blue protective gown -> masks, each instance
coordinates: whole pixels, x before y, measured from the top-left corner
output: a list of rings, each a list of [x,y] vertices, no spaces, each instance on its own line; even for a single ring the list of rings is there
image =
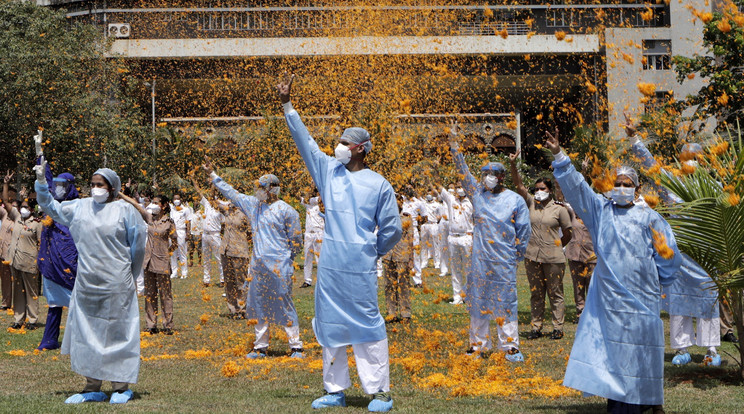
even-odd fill
[[[523,259],[531,233],[529,210],[523,198],[513,191],[506,189],[499,193],[486,190],[471,174],[462,154],[454,150],[452,154],[458,171],[463,177],[462,186],[473,207],[474,230],[472,255],[466,283],[466,294],[465,301],[468,305],[471,316],[484,319],[502,317],[508,322],[518,321],[516,283],[517,263]]]
[[[50,226],[43,226],[37,262],[38,268],[43,278],[43,291],[49,306],[69,306],[69,303],[77,272],[78,253],[68,227],[54,221]],[[45,172],[46,179],[49,186],[50,194],[54,189],[55,185],[51,167],[47,164]],[[71,184],[62,200],[73,200],[79,197],[77,190],[73,184]],[[65,173],[59,176],[66,179],[75,179],[71,174]],[[40,161],[37,157],[37,166]]]
[[[60,203],[53,199],[47,185],[42,185],[37,181],[35,185],[39,205],[54,221],[68,226],[78,251],[78,273],[71,297],[61,354],[70,354],[72,370],[87,377],[102,380],[132,383],[137,383],[140,360],[139,311],[134,276],[140,273],[144,257],[147,228],[139,212],[131,205],[121,200],[99,205],[91,198],[73,200]]]
[[[710,319],[719,317],[718,292],[711,278],[704,269],[687,255],[682,254],[682,265],[674,282],[669,286],[662,288],[662,309],[673,315],[685,316]],[[645,145],[640,140],[631,146],[632,153],[639,158],[644,168],[648,169],[658,164]],[[656,187],[664,202],[671,205],[683,201],[665,188]]]
[[[292,296],[292,276],[294,272],[293,264],[295,255],[302,249],[302,232],[298,212],[284,201],[278,200],[271,204],[260,202],[256,197],[241,194],[219,177],[215,175],[212,182],[220,192],[231,201],[249,218],[253,237],[253,246],[246,303],[246,318],[255,319],[260,323],[273,323],[285,326],[298,326],[298,319]]]
[[[564,385],[590,394],[630,404],[655,405],[663,404],[664,333],[660,312],[660,285],[670,285],[680,268],[681,258],[670,226],[659,214],[647,207],[636,206],[622,208],[592,190],[567,157],[560,162],[553,162],[554,174],[562,189],[564,196],[589,230],[597,257],[597,263],[588,288],[585,307],[580,319],[564,379]],[[665,259],[658,255],[653,245],[652,228],[666,238],[666,243],[674,252],[672,259]]]
[[[325,229],[318,266],[315,293],[315,316],[313,326],[318,342],[324,347],[336,347],[383,340],[387,337],[385,323],[378,306],[377,290],[376,260],[392,249],[402,236],[402,227],[393,188],[382,176],[368,169],[352,172],[334,158],[323,153],[308,132],[296,111],[287,105],[285,109],[285,118],[293,138],[325,205]]]

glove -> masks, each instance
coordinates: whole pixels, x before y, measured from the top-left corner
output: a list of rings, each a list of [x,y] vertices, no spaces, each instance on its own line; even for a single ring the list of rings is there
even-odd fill
[[[36,154],[37,157],[43,155],[42,142],[43,132],[42,130],[38,130],[38,134],[34,136],[34,139]]]
[[[41,184],[45,185],[47,184],[45,172],[46,172],[46,167],[47,163],[42,153],[39,160],[39,164],[33,167],[36,174],[36,180]]]

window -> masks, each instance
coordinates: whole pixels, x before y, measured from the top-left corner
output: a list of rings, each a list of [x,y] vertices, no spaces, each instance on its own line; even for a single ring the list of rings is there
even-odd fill
[[[671,40],[643,40],[643,70],[671,70]]]
[[[574,18],[572,10],[560,9],[555,9],[551,10],[547,10],[546,15],[546,27],[566,27],[574,25]]]

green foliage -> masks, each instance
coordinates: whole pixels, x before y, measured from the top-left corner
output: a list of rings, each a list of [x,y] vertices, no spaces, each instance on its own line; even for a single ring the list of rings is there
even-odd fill
[[[0,110],[0,163],[4,168],[15,168],[29,178],[34,158],[32,135],[41,127],[48,142],[45,146],[45,153],[55,173],[69,171],[86,181],[95,169],[105,165],[125,176],[133,176],[142,160],[141,154],[147,131],[140,124],[141,114],[134,104],[127,99],[121,84],[122,75],[128,71],[119,61],[105,58],[104,54],[108,46],[103,36],[94,26],[70,23],[64,14],[45,7],[37,7],[31,2],[5,1],[0,4]]]
[[[676,107],[680,109],[696,106],[694,118],[703,119],[713,115],[721,122],[733,124],[736,118],[741,117],[744,109],[744,53],[744,27],[734,19],[742,19],[741,11],[744,6],[744,0],[733,0],[733,4],[738,7],[739,11],[730,10],[713,13],[713,19],[705,24],[702,53],[693,57],[675,56],[673,61],[678,81],[683,82],[690,76],[700,76],[709,80],[697,93],[677,102]]]

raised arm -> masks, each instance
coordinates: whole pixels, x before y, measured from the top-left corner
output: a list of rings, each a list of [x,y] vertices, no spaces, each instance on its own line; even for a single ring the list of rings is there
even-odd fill
[[[471,198],[475,195],[478,190],[478,186],[477,182],[470,172],[469,168],[466,163],[463,155],[459,151],[459,143],[457,139],[459,131],[457,124],[453,124],[450,128],[449,142],[451,154],[458,172],[461,178],[461,182],[467,196]]]
[[[325,187],[325,182],[326,172],[330,165],[336,160],[322,152],[315,141],[310,135],[298,113],[293,107],[291,101],[291,89],[294,78],[294,75],[285,75],[285,79],[277,85],[277,89],[284,111],[285,117],[289,130],[315,184],[322,194]]]
[[[212,183],[219,191],[242,211],[246,216],[251,218],[258,204],[258,199],[254,197],[242,194],[236,190],[215,173],[209,158],[205,158],[205,162],[202,166],[205,171],[209,176]]]
[[[153,223],[152,217],[150,213],[144,208],[135,200],[131,197],[128,196],[122,192],[119,192],[119,196],[125,201],[130,204],[138,211],[142,218],[148,225],[152,225]]]
[[[662,286],[668,286],[672,284],[677,276],[677,272],[682,264],[682,256],[679,250],[671,227],[660,215],[656,214],[656,219],[651,224],[649,230],[653,240],[654,248],[653,258],[656,265],[659,277],[659,281]]]
[[[377,222],[377,241],[376,245],[378,257],[385,256],[398,242],[402,236],[402,227],[398,207],[393,188],[389,183],[385,182],[381,190],[376,214]]]
[[[517,165],[517,161],[520,151],[521,150],[517,150],[514,154],[509,154],[511,177],[517,193],[522,196],[525,201],[529,203],[530,199],[529,194],[527,189],[524,185],[518,170]]]
[[[607,201],[600,195],[594,192],[584,178],[573,166],[568,156],[561,151],[560,144],[558,138],[558,131],[556,130],[554,135],[548,132],[545,146],[550,149],[555,159],[552,164],[554,169],[554,175],[562,189],[565,198],[572,206],[577,215],[581,218],[589,229],[594,229],[604,204]]]
[[[135,277],[141,272],[144,259],[146,243],[147,227],[137,211],[133,209],[126,209],[127,212],[124,218],[127,234],[127,238],[130,248],[131,267],[132,273]]]
[[[12,179],[15,173],[8,169],[3,181],[2,199],[4,207],[8,214],[10,215],[12,211],[12,206],[10,202],[9,191],[9,184]]]

